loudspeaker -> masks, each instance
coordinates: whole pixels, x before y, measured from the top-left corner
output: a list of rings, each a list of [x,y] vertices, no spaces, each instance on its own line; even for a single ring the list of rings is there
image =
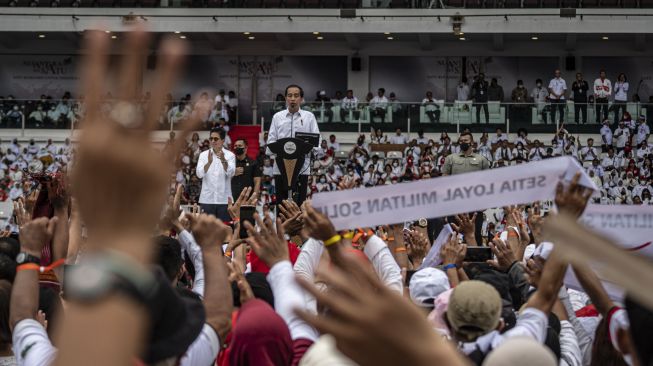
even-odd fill
[[[565,60],[565,70],[568,71],[573,71],[576,69],[575,62],[575,56],[567,56]]]
[[[155,54],[152,54],[147,57],[147,59],[146,66],[148,70],[154,70],[156,67],[157,59]]]
[[[351,70],[354,71],[361,71],[362,67],[361,66],[361,58],[357,56],[355,56],[351,58]]]

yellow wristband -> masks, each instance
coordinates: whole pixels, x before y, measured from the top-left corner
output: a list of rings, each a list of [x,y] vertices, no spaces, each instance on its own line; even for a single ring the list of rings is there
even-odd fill
[[[324,241],[324,246],[327,247],[336,243],[340,242],[342,239],[341,235],[340,235],[337,234],[332,237]]]
[[[348,232],[342,235],[342,238],[347,239],[352,239],[354,236],[354,232],[350,232],[352,231]]]

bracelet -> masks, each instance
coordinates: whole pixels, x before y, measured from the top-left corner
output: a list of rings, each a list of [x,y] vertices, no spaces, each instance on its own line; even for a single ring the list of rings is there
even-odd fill
[[[446,265],[442,268],[446,271],[450,269],[457,269],[456,265],[452,263]]]
[[[17,266],[16,269],[17,272],[25,270],[35,270],[40,272],[38,273],[43,273],[49,271],[62,265],[66,262],[63,258],[54,262],[47,266],[41,266],[34,263],[28,263]]]
[[[342,236],[337,234],[328,239],[323,243],[325,247],[327,247],[334,244],[339,242],[342,240]]]
[[[354,237],[354,233],[355,232],[351,231],[349,232],[348,232],[342,235],[342,238],[347,239],[352,239]]]
[[[395,249],[395,253],[404,252],[405,252],[408,250],[404,247],[399,247]]]
[[[224,254],[224,256],[231,258],[232,256],[232,252],[230,251],[225,251]]]

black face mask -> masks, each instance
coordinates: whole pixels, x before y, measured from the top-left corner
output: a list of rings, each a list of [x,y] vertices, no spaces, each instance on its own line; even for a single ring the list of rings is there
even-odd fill
[[[245,149],[241,147],[238,147],[234,149],[234,151],[236,154],[237,155],[241,155],[243,154]]]
[[[466,143],[460,143],[460,147],[461,151],[468,151],[470,147],[470,144]]]

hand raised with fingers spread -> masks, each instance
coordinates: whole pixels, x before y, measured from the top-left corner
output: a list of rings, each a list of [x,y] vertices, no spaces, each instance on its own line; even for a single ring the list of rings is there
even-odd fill
[[[512,250],[509,245],[499,238],[495,238],[489,245],[497,259],[487,260],[487,263],[498,269],[498,270],[503,272],[507,272],[510,268],[517,260]]]
[[[409,243],[410,247],[410,252],[409,254],[412,260],[419,260],[421,265],[421,261],[426,255],[431,247],[428,237],[421,233],[412,229],[408,234]]]
[[[544,220],[541,214],[540,208],[538,202],[528,209],[528,214],[527,223],[533,236],[534,241],[537,245],[542,242],[542,231]]]
[[[444,264],[455,264],[460,269],[467,249],[467,245],[459,243],[457,234],[455,233],[449,235],[447,242],[443,245],[441,249],[440,254],[441,259]],[[460,258],[462,253],[462,259]]]
[[[323,304],[330,311],[317,315],[301,310],[297,311],[298,316],[321,332],[333,335],[336,340],[336,345],[340,351],[359,365],[364,366],[409,365],[420,366],[444,364],[457,366],[465,364],[462,357],[453,348],[434,333],[418,309],[406,299],[384,286],[370,266],[361,266],[357,260],[346,256],[340,266],[319,274],[334,291],[324,292],[320,291],[311,283],[298,279],[299,284],[315,297],[318,303]],[[352,277],[360,279],[359,281],[351,281]]]
[[[162,225],[168,228],[176,227],[178,223],[179,219],[181,215],[181,198],[183,190],[183,187],[180,183],[176,188],[174,196],[172,198],[171,203],[167,207],[162,220]]]
[[[542,257],[537,256],[528,260],[526,266],[525,270],[527,275],[527,279],[531,286],[537,288],[542,275],[542,270],[543,272],[545,261]]]
[[[240,294],[240,300],[241,306],[250,300],[255,298],[251,287],[247,281],[243,273],[244,272],[241,266],[238,262],[228,262],[227,265],[229,269],[230,273],[228,278],[229,282],[235,282],[239,290]]]
[[[258,257],[270,268],[282,261],[289,260],[289,256],[288,245],[284,238],[284,233],[281,221],[277,219],[275,233],[275,224],[270,220],[261,220],[260,216],[256,213],[254,215],[259,231],[252,225],[248,222],[244,223],[249,235],[247,241]]]
[[[16,220],[16,224],[20,229],[24,225],[30,222],[33,216],[25,209],[24,203],[22,197],[17,199],[17,200],[13,202],[14,208],[14,213]]]
[[[310,204],[304,204],[304,224],[309,236],[319,240],[325,241],[335,236],[337,233],[332,223],[328,217],[314,209]]]
[[[43,247],[52,239],[57,221],[56,217],[49,219],[45,217],[42,217],[26,223],[21,229],[20,234],[20,240],[21,250],[40,258]]]
[[[462,214],[456,215],[455,220],[456,218],[457,225],[452,223],[451,225],[454,230],[463,234],[465,241],[466,242],[471,245],[476,245],[475,230],[475,225],[477,213],[471,214],[464,213]]]
[[[221,247],[229,233],[230,228],[220,220],[213,216],[205,214],[200,214],[199,216],[188,214],[186,216],[190,222],[191,231],[196,240],[197,244],[204,249],[213,247],[221,251],[220,247]]]
[[[257,198],[256,194],[251,187],[245,187],[241,192],[239,196],[234,203],[230,197],[228,200],[228,212],[233,221],[234,220],[240,217],[240,209],[242,205],[249,206],[255,206]]]
[[[581,173],[579,172],[574,175],[571,182],[566,189],[560,181],[557,186],[556,190],[555,203],[560,212],[566,212],[577,218],[581,216],[589,200],[594,191],[579,184]]]

